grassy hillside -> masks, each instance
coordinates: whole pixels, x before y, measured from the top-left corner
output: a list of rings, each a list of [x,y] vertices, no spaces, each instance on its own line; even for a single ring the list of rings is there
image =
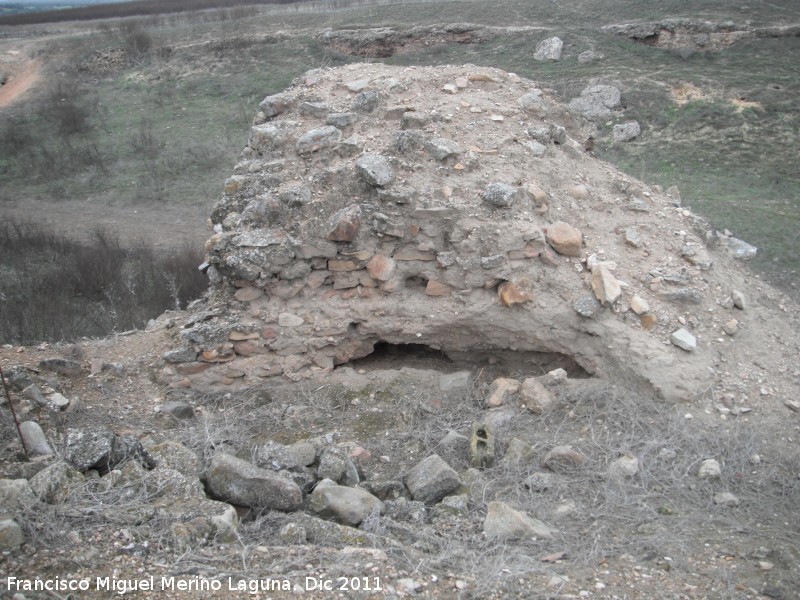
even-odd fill
[[[738,42],[720,52],[680,52],[650,46],[600,31],[601,25],[630,21],[633,7],[630,1],[532,2],[500,0],[487,12],[485,2],[461,1],[416,3],[400,2],[330,11],[320,2],[286,7],[282,13],[256,8],[100,22],[91,35],[61,39],[47,46],[46,63],[60,62],[49,90],[39,100],[3,114],[0,160],[0,198],[87,198],[94,202],[154,206],[162,202],[206,207],[215,200],[246,138],[248,125],[262,96],[280,90],[305,70],[365,59],[339,54],[321,45],[313,35],[322,28],[407,27],[421,23],[473,22],[494,25],[542,25],[550,31],[536,34],[512,31],[485,44],[440,44],[384,59],[393,64],[472,63],[499,67],[533,79],[569,100],[591,81],[611,82],[622,90],[627,111],[599,127],[596,154],[646,181],[681,188],[685,204],[708,216],[718,228],[727,228],[762,249],[756,266],[789,285],[796,281],[800,260],[793,251],[800,229],[800,176],[796,170],[794,145],[800,122],[796,66],[800,53],[800,38],[755,38]],[[636,20],[687,17],[766,25],[800,21],[800,7],[794,1],[754,2],[732,8],[726,0],[710,0],[698,8],[683,2],[646,0],[634,3]],[[559,63],[539,63],[531,59],[537,42],[556,34],[565,40],[565,55]],[[644,134],[633,143],[604,142],[613,124],[634,118],[641,122]],[[580,64],[576,55],[590,48],[605,55],[603,61]],[[678,91],[694,88],[702,93],[684,103]],[[355,2],[328,2],[348,7]]]

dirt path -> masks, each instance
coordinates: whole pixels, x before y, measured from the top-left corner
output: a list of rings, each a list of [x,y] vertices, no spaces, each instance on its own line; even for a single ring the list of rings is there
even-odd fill
[[[35,60],[24,62],[19,66],[12,66],[12,71],[17,71],[11,75],[6,83],[0,87],[0,109],[8,107],[21,97],[32,87],[36,84],[40,77],[40,73],[42,65],[41,61]]]

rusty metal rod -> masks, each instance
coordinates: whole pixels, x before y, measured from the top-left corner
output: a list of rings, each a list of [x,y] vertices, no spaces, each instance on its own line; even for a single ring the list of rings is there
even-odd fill
[[[4,375],[2,371],[2,367],[0,367],[0,380],[2,380],[6,398],[12,413],[15,424],[26,459],[30,459],[21,430],[19,421],[15,410],[13,404]]]

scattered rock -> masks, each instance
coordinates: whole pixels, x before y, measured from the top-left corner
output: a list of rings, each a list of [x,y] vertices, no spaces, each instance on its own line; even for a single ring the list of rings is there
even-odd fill
[[[25,542],[24,534],[19,524],[13,519],[4,518],[0,520],[0,552],[9,552],[15,550]]]
[[[606,266],[601,264],[592,270],[592,281],[591,279],[592,288],[598,301],[602,305],[608,307],[612,306],[620,297],[622,293],[620,282],[614,276]]]
[[[706,459],[701,464],[698,470],[698,477],[702,479],[718,479],[721,475],[721,468],[719,462],[714,459]]]
[[[381,101],[381,92],[374,90],[359,92],[353,99],[351,106],[352,110],[360,112],[370,113],[378,107]]]
[[[581,92],[579,97],[575,98],[568,103],[568,107],[572,110],[576,111],[589,121],[596,121],[605,120],[612,116],[614,109],[620,106],[621,100],[621,93],[616,87],[605,85],[590,85]]]
[[[587,459],[582,453],[574,449],[568,445],[556,446],[547,453],[539,465],[543,468],[548,468],[554,472],[575,470],[583,466]]]
[[[44,370],[72,377],[76,377],[80,375],[82,370],[81,364],[73,360],[62,358],[51,358],[47,359],[43,359],[39,361],[39,367]]]
[[[80,473],[64,461],[57,461],[39,472],[30,481],[30,487],[39,499],[43,502],[50,504],[58,504],[64,502],[69,495],[71,486],[83,479]]]
[[[472,385],[472,373],[469,371],[458,371],[453,373],[443,374],[439,376],[439,389],[443,392],[447,392],[467,390]]]
[[[630,141],[637,138],[641,132],[641,127],[638,121],[630,121],[625,123],[614,125],[612,132],[612,137],[615,142],[619,142]]]
[[[731,298],[735,307],[741,310],[745,310],[747,305],[745,297],[743,293],[737,290],[731,291]]]
[[[730,336],[734,336],[738,331],[739,322],[735,319],[730,319],[723,324],[722,328],[725,333]]]
[[[546,238],[548,243],[552,246],[555,251],[562,255],[576,257],[581,255],[582,249],[582,236],[579,230],[565,222],[557,221],[545,229]]]
[[[441,138],[434,138],[424,142],[424,148],[435,160],[443,161],[448,158],[458,156],[462,152],[459,144],[452,140]]]
[[[729,492],[721,492],[714,495],[713,500],[716,505],[723,507],[730,508],[738,506],[740,502],[739,498],[733,494]]]
[[[514,509],[502,502],[494,501],[488,503],[487,515],[483,524],[483,531],[485,536],[490,539],[509,540],[531,538],[551,539],[553,535],[552,531],[542,522]]]
[[[529,302],[535,299],[535,295],[533,287],[533,283],[530,278],[523,276],[501,283],[498,287],[498,295],[503,305],[509,307],[518,304]]]
[[[405,477],[404,482],[411,494],[412,498],[429,505],[437,502],[447,495],[455,491],[461,484],[458,474],[439,456],[434,454],[424,459],[411,469]]]
[[[509,208],[516,202],[518,195],[518,189],[512,186],[502,183],[496,182],[488,184],[482,195],[483,201],[491,205],[501,208]]]
[[[389,185],[394,181],[395,175],[394,171],[386,158],[377,154],[364,154],[356,160],[356,168],[363,179],[369,184],[376,187],[385,187]]]
[[[611,478],[616,479],[622,479],[634,477],[639,471],[639,460],[634,456],[628,455],[624,455],[612,462],[609,466],[608,473]]]
[[[185,402],[181,401],[169,401],[160,406],[160,413],[171,416],[177,419],[191,419],[194,415],[194,410],[192,406]]]
[[[497,378],[491,385],[489,391],[489,395],[486,401],[486,406],[489,408],[499,407],[507,403],[520,389],[520,383],[517,379],[503,378]]]
[[[272,509],[287,512],[297,510],[302,502],[302,493],[297,484],[274,473],[257,467],[248,462],[227,454],[217,454],[210,462],[206,476],[209,489],[213,495],[229,503],[260,509]]]
[[[684,328],[681,328],[671,334],[670,339],[672,344],[688,352],[693,352],[697,346],[695,337]]]
[[[576,312],[583,317],[588,318],[595,316],[601,307],[601,305],[595,297],[591,295],[583,295],[574,300],[573,307]]]
[[[53,451],[43,431],[39,425],[32,421],[27,421],[20,424],[20,430],[25,447],[30,457],[52,455]]]
[[[601,60],[604,58],[604,54],[592,50],[588,50],[583,52],[578,55],[578,62],[581,64],[585,64]]]
[[[563,41],[557,37],[551,37],[537,44],[534,55],[534,59],[541,62],[546,61],[559,61],[562,55],[563,47]]]
[[[310,508],[324,518],[332,518],[341,524],[355,527],[371,515],[383,513],[383,505],[381,501],[364,489],[342,486],[330,480],[324,480],[318,483],[310,497]]]
[[[544,414],[553,408],[556,403],[555,395],[546,388],[542,384],[537,378],[526,378],[520,386],[519,395],[520,404],[535,414]]]
[[[638,315],[642,315],[650,311],[649,303],[646,300],[636,295],[631,298],[629,302],[631,309],[634,313]]]

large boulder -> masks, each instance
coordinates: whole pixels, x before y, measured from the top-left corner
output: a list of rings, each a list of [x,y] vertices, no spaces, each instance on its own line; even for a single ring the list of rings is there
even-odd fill
[[[258,467],[248,462],[227,454],[218,454],[211,461],[206,474],[206,478],[209,489],[214,496],[226,502],[258,509],[271,509],[283,511],[297,510],[302,502],[302,491],[296,483],[273,472]]]
[[[411,469],[406,476],[404,482],[411,494],[413,499],[429,504],[433,504],[457,490],[461,484],[458,473],[437,455],[433,454],[420,462]]]

